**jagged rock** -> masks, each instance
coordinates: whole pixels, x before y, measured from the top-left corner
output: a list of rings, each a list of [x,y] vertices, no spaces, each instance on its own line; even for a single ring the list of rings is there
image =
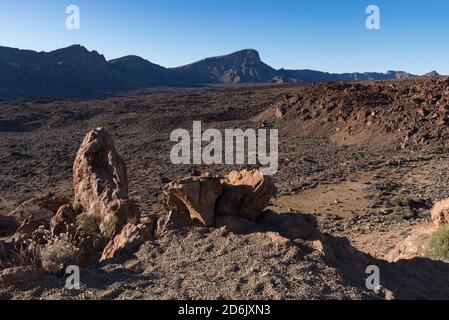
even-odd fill
[[[100,127],[87,134],[81,145],[76,157],[73,168],[73,183],[75,194],[75,198],[83,207],[87,214],[96,215],[100,215],[102,219],[100,229],[103,234],[112,233],[109,230],[112,224],[115,232],[119,232],[123,226],[131,220],[139,218],[139,212],[132,200],[128,198],[128,185],[126,167],[124,162],[116,150],[112,139],[109,133]]]
[[[420,257],[424,256],[426,248],[427,243],[432,234],[438,229],[434,224],[424,224],[426,225],[421,225],[414,229],[409,236],[397,245],[391,252],[386,255],[385,259],[391,262],[396,262],[400,260],[412,259],[416,257]]]
[[[254,221],[261,215],[269,203],[270,199],[276,194],[276,189],[270,176],[265,176],[258,170],[244,171],[234,171],[227,175],[222,181],[224,189],[224,193],[218,200],[216,207],[216,213],[219,215],[236,215]]]
[[[71,205],[65,205],[61,207],[60,207],[55,216],[51,219],[50,224],[50,230],[53,236],[58,235],[62,233],[66,233],[68,230],[68,225],[71,224],[75,223],[76,218],[73,210]]]
[[[60,207],[69,203],[69,201],[66,197],[51,195],[47,195],[42,197],[37,197],[27,201],[22,204],[13,211],[6,215],[9,217],[12,217],[21,224],[32,221],[37,224],[48,224],[50,220],[56,213]]]
[[[431,216],[433,221],[437,226],[441,226],[449,223],[449,199],[445,199],[435,204],[431,212]]]
[[[218,177],[201,176],[199,177],[192,177],[176,182],[172,182],[163,187],[164,199],[164,205],[168,212],[173,211],[177,213],[185,213],[189,214],[191,218],[198,221],[205,226],[209,227],[214,225],[215,221],[215,212],[214,212],[217,199],[223,194],[223,188]]]
[[[150,238],[150,231],[148,230],[148,226],[141,224],[137,225],[127,224],[122,230],[120,234],[110,241],[103,251],[101,258],[101,262],[102,261],[114,258],[123,254],[129,254],[135,251],[141,245]]]
[[[0,271],[0,284],[7,285],[15,285],[19,283],[28,283],[36,281],[40,279],[45,276],[45,272],[41,269],[38,269],[34,267],[15,267],[6,269]]]

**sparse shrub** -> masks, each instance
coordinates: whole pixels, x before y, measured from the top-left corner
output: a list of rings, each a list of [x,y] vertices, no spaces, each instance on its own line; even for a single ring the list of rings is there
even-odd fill
[[[116,230],[119,220],[116,216],[112,216],[111,218],[107,220],[103,223],[104,231],[105,236],[109,238],[113,236]]]
[[[52,238],[40,251],[40,258],[43,269],[49,273],[58,275],[64,272],[67,266],[74,264],[77,264],[77,259],[79,252],[79,250],[70,239],[67,234],[64,234],[59,237]]]
[[[444,225],[432,234],[427,244],[425,255],[429,258],[435,260],[440,260],[444,262],[449,263],[449,225]]]
[[[408,220],[417,218],[418,216],[419,209],[427,208],[426,201],[418,197],[399,194],[387,200],[387,205],[393,215],[399,218]]]
[[[81,203],[75,200],[72,205],[73,211],[76,217],[77,216],[78,216],[83,213],[84,209]]]
[[[102,222],[102,217],[98,214],[89,214],[86,212],[84,212],[77,216],[77,223],[80,228],[85,232],[92,235],[99,233],[100,233],[100,225]]]

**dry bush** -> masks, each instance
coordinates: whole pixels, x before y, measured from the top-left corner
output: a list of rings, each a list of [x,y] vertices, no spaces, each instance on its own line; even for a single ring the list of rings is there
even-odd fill
[[[74,211],[75,216],[77,216],[81,215],[84,211],[84,209],[81,203],[75,200],[72,205],[73,213]]]
[[[73,240],[67,234],[63,234],[58,237],[55,237],[49,240],[49,241],[40,251],[40,258],[43,269],[48,272],[56,275],[60,274],[64,272],[67,266],[77,264],[79,253],[79,249],[75,245]]]
[[[89,214],[86,212],[84,212],[77,216],[77,224],[82,230],[88,234],[93,235],[100,233],[100,225],[102,222],[102,217],[98,214]]]
[[[435,260],[440,260],[444,262],[449,263],[449,225],[444,225],[432,234],[428,242],[425,255],[429,258]]]

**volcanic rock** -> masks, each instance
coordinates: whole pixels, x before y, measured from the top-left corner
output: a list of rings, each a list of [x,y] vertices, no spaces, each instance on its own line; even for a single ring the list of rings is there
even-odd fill
[[[172,210],[177,213],[188,213],[192,219],[196,220],[205,226],[210,227],[214,225],[215,221],[215,208],[217,199],[223,194],[223,187],[219,179],[221,178],[204,176],[192,177],[176,182],[172,182],[168,184],[163,188],[164,196],[164,205],[168,212]]]
[[[431,212],[431,216],[433,221],[437,226],[441,226],[449,223],[449,199],[445,199],[435,204]]]
[[[67,226],[70,224],[75,223],[76,219],[76,218],[71,205],[65,205],[60,208],[59,209],[55,216],[51,219],[50,224],[50,230],[53,236],[58,235],[62,233],[66,233],[68,230]]]
[[[120,234],[110,241],[104,250],[101,257],[101,261],[111,259],[124,254],[129,254],[136,250],[143,243],[150,238],[149,230],[146,225],[140,224],[139,225],[127,224],[122,230]]]
[[[270,199],[276,194],[276,189],[270,176],[265,176],[258,170],[244,171],[234,171],[227,175],[222,181],[224,189],[224,193],[219,199],[216,205],[216,213],[219,215],[236,215],[254,221],[261,215],[269,203]]]
[[[115,149],[114,143],[109,133],[100,127],[88,133],[81,145],[76,157],[73,168],[73,183],[75,194],[75,198],[83,207],[88,215],[99,215],[102,219],[100,226],[100,230],[103,234],[110,233],[110,226],[113,225],[115,232],[119,232],[123,226],[127,224],[130,220],[139,218],[139,212],[132,200],[128,198],[128,183],[125,163]]]

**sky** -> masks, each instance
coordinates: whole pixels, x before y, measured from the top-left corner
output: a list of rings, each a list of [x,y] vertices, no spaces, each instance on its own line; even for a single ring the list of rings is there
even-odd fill
[[[248,48],[257,49],[263,61],[275,68],[300,69],[311,69],[332,72],[357,72],[400,70],[420,74],[435,70],[443,74],[449,74],[449,1],[443,0],[340,0],[144,0],[70,0],[0,0],[0,45],[40,51],[49,51],[74,44],[79,44],[103,54],[109,59],[131,54],[140,56],[152,62],[168,67],[180,66],[211,56],[221,55]],[[70,5],[77,5],[80,9],[80,30],[68,30],[65,25],[66,9]],[[368,30],[364,24],[368,16],[365,12],[367,5],[377,5],[380,10],[380,30]]]

